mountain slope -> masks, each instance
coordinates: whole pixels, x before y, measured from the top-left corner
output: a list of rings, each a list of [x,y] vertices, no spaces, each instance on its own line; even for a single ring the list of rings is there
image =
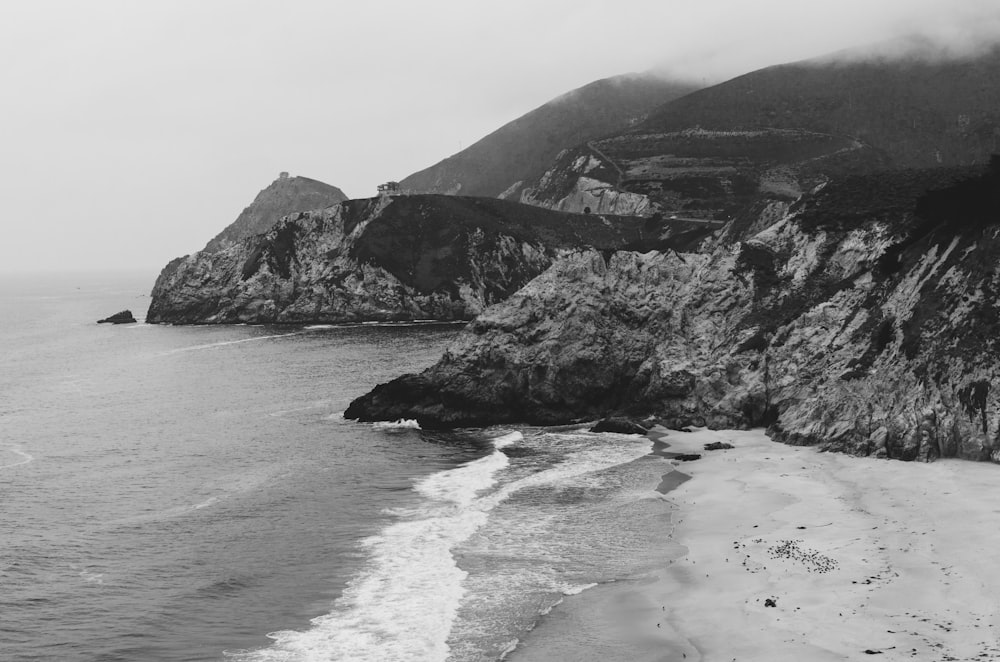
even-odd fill
[[[538,177],[561,150],[621,129],[643,118],[653,108],[698,88],[690,84],[668,81],[650,74],[630,74],[597,81],[559,97],[507,124],[460,152],[428,168],[408,176],[400,182],[403,189],[419,192],[495,197],[507,192],[509,197],[518,191],[517,183]]]
[[[251,204],[242,211],[235,221],[225,228],[208,243],[203,250],[214,252],[223,249],[248,237],[268,231],[284,216],[295,212],[323,208],[347,200],[347,196],[338,188],[319,181],[300,176],[288,177],[286,172],[259,193]]]
[[[682,211],[690,215],[727,220],[762,199],[790,200],[829,178],[888,169],[983,163],[1000,147],[1000,48],[973,57],[943,61],[912,59],[862,59],[854,53],[765,68],[664,104],[638,126],[580,146],[562,155],[541,178],[526,185],[521,201],[573,212],[587,206],[606,213],[620,212],[622,202],[647,214]]]

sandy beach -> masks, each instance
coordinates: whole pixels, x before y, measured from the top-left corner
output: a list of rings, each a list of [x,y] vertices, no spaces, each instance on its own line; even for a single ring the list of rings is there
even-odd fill
[[[1000,466],[953,460],[924,464],[851,457],[771,442],[762,431],[696,431],[688,433],[656,428],[650,436],[669,444],[668,452],[701,454],[695,462],[669,461],[691,479],[678,484],[667,475],[665,498],[676,505],[673,539],[664,549],[664,568],[648,577],[604,585],[569,598],[533,631],[510,659],[772,661],[879,660],[1000,660],[1000,573],[994,561],[1000,542]],[[716,441],[733,444],[733,449],[706,451],[704,445]],[[576,643],[566,634],[577,631]]]

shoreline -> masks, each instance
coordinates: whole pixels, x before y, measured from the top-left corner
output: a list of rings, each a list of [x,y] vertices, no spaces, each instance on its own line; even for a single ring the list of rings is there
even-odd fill
[[[680,549],[677,559],[665,552],[663,567],[647,576],[604,584],[567,598],[509,658],[511,662],[552,659],[547,642],[575,629],[601,651],[602,661],[720,660],[817,661],[854,659],[903,660],[1000,660],[1000,573],[991,562],[1000,543],[1000,470],[994,464],[942,459],[930,464],[853,457],[773,442],[761,430],[676,432],[657,427],[649,432],[656,455],[700,454],[698,461],[675,462],[655,489],[674,506],[671,542]],[[716,441],[730,442],[734,449],[705,451],[703,445]]]

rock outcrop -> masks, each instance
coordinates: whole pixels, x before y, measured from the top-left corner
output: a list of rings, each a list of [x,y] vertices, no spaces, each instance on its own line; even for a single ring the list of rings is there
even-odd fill
[[[510,295],[547,268],[559,253],[584,247],[606,250],[653,247],[667,240],[680,226],[612,216],[565,214],[496,199],[433,195],[401,196],[349,201],[326,209],[298,213],[285,218],[268,232],[242,240],[215,252],[205,251],[171,262],[156,279],[147,323],[329,323],[359,321],[438,320],[467,320]]]
[[[347,200],[347,196],[338,188],[313,179],[299,176],[290,177],[287,173],[281,173],[278,178],[267,187],[259,192],[252,203],[242,211],[235,221],[224,229],[205,246],[204,251],[215,252],[233,245],[248,237],[266,232],[272,228],[281,218],[291,213],[324,208]]]
[[[562,258],[509,299],[490,308],[471,323],[433,368],[381,385],[352,403],[345,416],[362,420],[417,419],[424,428],[514,423],[556,424],[615,415],[638,417],[653,414],[679,427],[688,424],[739,428],[766,424],[774,438],[797,444],[819,444],[829,449],[903,459],[945,457],[1000,460],[1000,396],[994,386],[1000,378],[1000,305],[1000,159],[989,168],[911,170],[843,178],[802,197],[776,220],[773,208],[758,209],[760,219],[735,221],[695,251],[578,251]]]
[[[137,321],[130,310],[124,310],[103,319],[97,321],[98,324],[110,323],[111,324],[126,324],[137,323]]]

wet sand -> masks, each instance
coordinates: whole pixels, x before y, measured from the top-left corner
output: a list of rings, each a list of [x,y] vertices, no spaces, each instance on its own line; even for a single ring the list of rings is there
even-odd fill
[[[925,464],[858,458],[772,443],[761,431],[697,431],[686,433],[656,428],[650,437],[670,443],[664,453],[702,454],[692,462],[670,461],[691,480],[666,475],[659,488],[675,506],[672,544],[665,545],[663,569],[651,576],[603,585],[565,599],[526,640],[510,660],[749,660],[786,661],[865,660],[1000,660],[1000,572],[994,559],[1000,546],[1000,466],[953,460]],[[734,449],[705,451],[703,445],[716,441],[732,443]]]

